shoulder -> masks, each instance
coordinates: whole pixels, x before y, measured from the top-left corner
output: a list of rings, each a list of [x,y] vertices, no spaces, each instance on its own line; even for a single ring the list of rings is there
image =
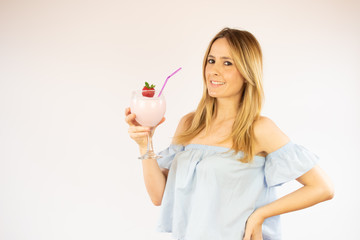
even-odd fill
[[[181,134],[188,128],[189,124],[191,124],[191,120],[192,120],[194,116],[194,112],[191,112],[183,116],[180,120],[176,130],[175,133],[174,137],[175,137]]]
[[[280,148],[290,141],[289,137],[283,133],[279,127],[269,118],[262,115],[259,119],[254,122],[254,132],[256,148],[259,149],[259,152],[264,152],[268,154]]]

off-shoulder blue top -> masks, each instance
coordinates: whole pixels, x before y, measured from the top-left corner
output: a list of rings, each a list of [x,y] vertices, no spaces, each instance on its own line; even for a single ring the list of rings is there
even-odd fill
[[[157,160],[160,167],[170,169],[162,201],[158,230],[162,232],[171,232],[174,239],[187,240],[242,240],[247,219],[253,211],[277,199],[274,187],[299,177],[311,169],[316,164],[318,157],[307,149],[290,141],[279,149],[269,154],[265,157],[255,156],[251,163],[243,163],[238,160],[242,155],[242,151],[237,153],[224,147],[195,144],[185,146],[177,145],[171,145],[165,150],[160,153],[163,157]],[[281,236],[279,215],[265,219],[262,229],[264,240],[280,240]]]

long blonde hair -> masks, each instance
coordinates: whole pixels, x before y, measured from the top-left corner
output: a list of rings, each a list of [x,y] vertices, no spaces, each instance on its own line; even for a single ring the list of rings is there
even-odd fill
[[[216,98],[211,97],[208,93],[206,81],[205,70],[209,53],[214,42],[220,38],[225,38],[229,44],[231,56],[234,61],[235,66],[245,81],[240,101],[239,108],[235,120],[233,124],[231,133],[227,139],[232,139],[232,149],[236,152],[242,151],[244,154],[240,161],[246,163],[251,162],[254,156],[254,121],[259,119],[264,96],[262,82],[262,53],[260,45],[254,36],[250,32],[234,29],[224,28],[212,39],[206,51],[203,62],[203,81],[204,79],[203,95],[195,112],[187,118],[184,131],[175,137],[175,142],[179,144],[184,144],[188,142],[196,136],[203,130],[207,131],[212,121],[217,109],[217,105]]]

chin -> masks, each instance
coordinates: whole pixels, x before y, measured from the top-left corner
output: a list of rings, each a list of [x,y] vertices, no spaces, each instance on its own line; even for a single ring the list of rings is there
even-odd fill
[[[217,93],[214,91],[209,91],[208,89],[208,92],[209,96],[214,98],[218,97],[218,93]]]

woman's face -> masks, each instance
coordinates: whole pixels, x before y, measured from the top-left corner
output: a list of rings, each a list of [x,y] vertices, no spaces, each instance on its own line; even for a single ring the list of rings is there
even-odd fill
[[[241,90],[244,84],[244,80],[235,66],[232,58],[230,52],[230,46],[225,38],[219,38],[212,44],[207,60],[207,64],[205,68],[205,73],[206,81],[208,92],[211,97],[218,98],[233,98],[238,101],[240,97]]]

